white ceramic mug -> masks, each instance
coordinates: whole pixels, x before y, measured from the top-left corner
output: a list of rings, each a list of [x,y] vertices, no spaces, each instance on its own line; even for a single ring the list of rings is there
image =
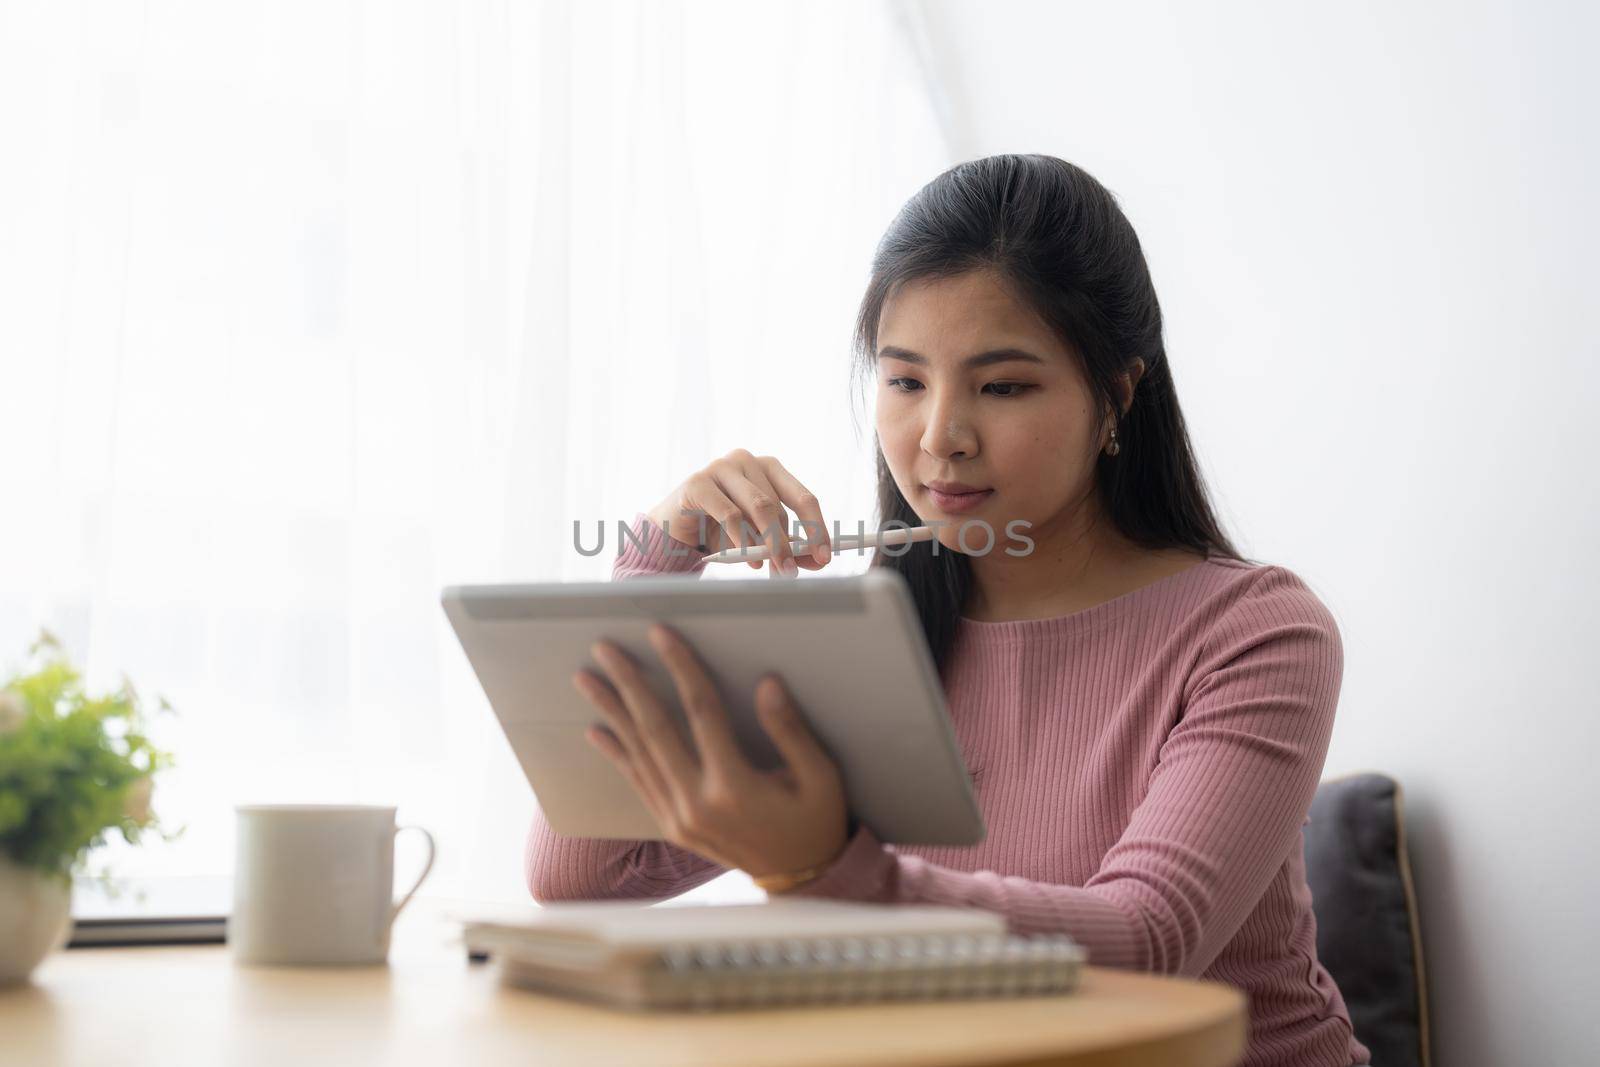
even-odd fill
[[[387,962],[392,922],[430,872],[435,856],[434,838],[420,826],[395,826],[395,807],[363,805],[241,805],[236,807],[238,832],[232,912],[227,922],[227,939],[235,962],[250,964],[378,964]],[[398,901],[394,900],[394,841],[401,830],[415,830],[427,840],[427,859],[414,884]]]

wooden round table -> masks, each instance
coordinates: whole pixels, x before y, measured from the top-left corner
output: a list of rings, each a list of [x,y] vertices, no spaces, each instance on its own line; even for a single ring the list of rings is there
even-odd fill
[[[468,963],[453,927],[403,915],[388,966],[347,968],[249,967],[235,965],[223,945],[71,949],[46,958],[27,985],[0,988],[0,1061],[34,1066],[123,1064],[308,1066],[323,1064],[618,1065],[769,1067],[808,1065],[1172,1065],[1218,1067],[1236,1064],[1245,1047],[1245,1001],[1237,991],[1218,985],[1088,967],[1079,990],[1063,996],[791,1008],[691,1014],[625,1012],[500,986],[497,963]]]

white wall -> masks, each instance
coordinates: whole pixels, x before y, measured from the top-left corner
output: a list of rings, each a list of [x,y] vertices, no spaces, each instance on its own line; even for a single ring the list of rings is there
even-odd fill
[[[1597,499],[1594,450],[1580,421],[1596,398],[1597,162],[1596,8],[1547,4],[1391,5],[942,3],[927,4],[933,71],[949,96],[951,125],[962,158],[1009,151],[1053,153],[1082,165],[1116,192],[1143,240],[1166,312],[1169,356],[1202,460],[1245,552],[1296,569],[1340,618],[1347,656],[1342,703],[1327,772],[1383,768],[1406,786],[1440,1065],[1594,1062],[1596,965],[1594,794]]]

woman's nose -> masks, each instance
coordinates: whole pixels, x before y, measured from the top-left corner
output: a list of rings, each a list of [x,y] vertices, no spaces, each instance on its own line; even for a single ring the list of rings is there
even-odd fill
[[[939,459],[956,457],[969,458],[976,450],[976,441],[970,418],[960,405],[952,400],[935,398],[927,409],[927,420],[920,444],[924,451]]]

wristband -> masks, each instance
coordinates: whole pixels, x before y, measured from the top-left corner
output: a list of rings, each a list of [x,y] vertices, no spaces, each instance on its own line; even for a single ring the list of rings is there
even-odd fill
[[[771,874],[760,876],[751,876],[753,883],[759,888],[770,894],[780,894],[797,887],[818,877],[838,860],[848,848],[849,844],[854,838],[859,825],[855,817],[848,819],[846,839],[845,843],[834,857],[824,863],[793,872]]]
[[[774,874],[762,876],[752,876],[752,880],[756,886],[770,894],[781,894],[814,879],[822,873],[831,864],[823,864],[795,872]]]

